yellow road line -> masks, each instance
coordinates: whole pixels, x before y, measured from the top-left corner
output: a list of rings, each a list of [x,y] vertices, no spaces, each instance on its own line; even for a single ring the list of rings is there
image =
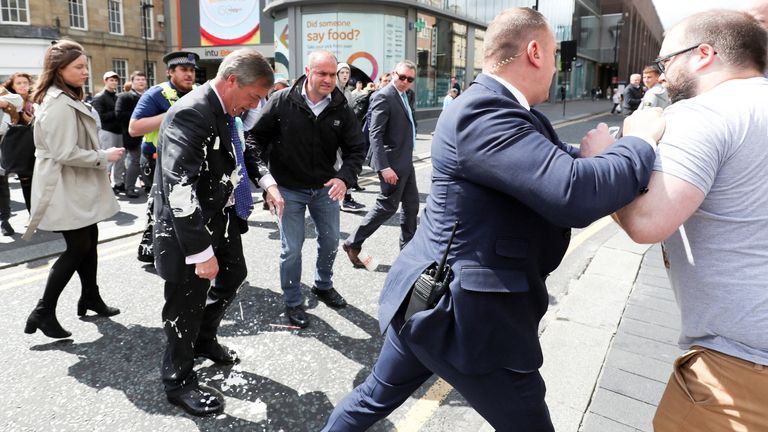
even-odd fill
[[[10,282],[0,284],[0,291],[2,291],[39,281],[47,278],[50,268],[55,261],[55,257],[51,257],[52,262],[42,266],[30,269],[14,272],[0,277],[0,281],[4,281],[8,280]],[[138,243],[129,243],[123,243],[99,249],[99,261],[105,261],[124,256],[137,252],[134,246],[138,247]]]
[[[565,127],[584,122],[605,116],[606,116],[607,112],[602,113],[598,113],[591,116],[585,117],[563,122],[553,126],[553,129],[557,129]]]
[[[423,397],[416,401],[403,418],[395,427],[398,432],[418,432],[424,425],[434,414],[452,389],[452,386],[440,378],[431,386]],[[595,222],[585,229],[581,231],[572,239],[564,257],[572,253],[575,249],[601,230],[612,223],[612,219],[608,215]]]

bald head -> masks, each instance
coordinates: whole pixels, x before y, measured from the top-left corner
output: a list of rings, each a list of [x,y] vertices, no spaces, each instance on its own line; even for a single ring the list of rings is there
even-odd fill
[[[530,40],[540,38],[549,31],[549,27],[543,15],[531,8],[511,8],[503,11],[495,17],[486,30],[484,42],[484,69],[489,72],[494,73],[507,64],[511,62],[522,54]]]
[[[310,70],[319,64],[326,64],[331,62],[335,65],[337,64],[337,60],[336,56],[332,53],[328,51],[324,50],[318,50],[311,52],[308,58],[308,65]]]

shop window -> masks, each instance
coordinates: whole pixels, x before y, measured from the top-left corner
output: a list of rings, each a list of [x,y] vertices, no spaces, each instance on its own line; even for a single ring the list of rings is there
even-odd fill
[[[465,78],[465,74],[467,62],[467,29],[466,25],[455,23],[451,21],[434,17],[420,12],[417,20],[423,23],[423,28],[417,32],[417,68],[418,78],[416,82],[417,108],[428,108],[439,107],[450,86],[450,78],[455,75],[461,83]]]

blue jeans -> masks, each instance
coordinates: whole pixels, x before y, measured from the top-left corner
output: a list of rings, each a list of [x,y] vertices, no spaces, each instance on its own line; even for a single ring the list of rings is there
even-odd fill
[[[316,228],[318,246],[314,286],[321,290],[333,289],[332,277],[333,273],[332,269],[338,248],[340,231],[340,203],[332,200],[328,195],[329,187],[314,189],[290,189],[283,187],[278,188],[285,202],[285,208],[281,220],[281,231],[280,277],[286,306],[297,306],[303,302],[300,286],[302,269],[302,248],[305,237],[305,214],[307,207]]]

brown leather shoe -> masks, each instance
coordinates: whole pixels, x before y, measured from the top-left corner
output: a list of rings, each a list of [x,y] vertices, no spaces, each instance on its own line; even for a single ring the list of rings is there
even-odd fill
[[[343,242],[342,248],[346,253],[354,268],[365,268],[365,266],[359,257],[359,253],[361,252],[361,248],[355,248]]]

